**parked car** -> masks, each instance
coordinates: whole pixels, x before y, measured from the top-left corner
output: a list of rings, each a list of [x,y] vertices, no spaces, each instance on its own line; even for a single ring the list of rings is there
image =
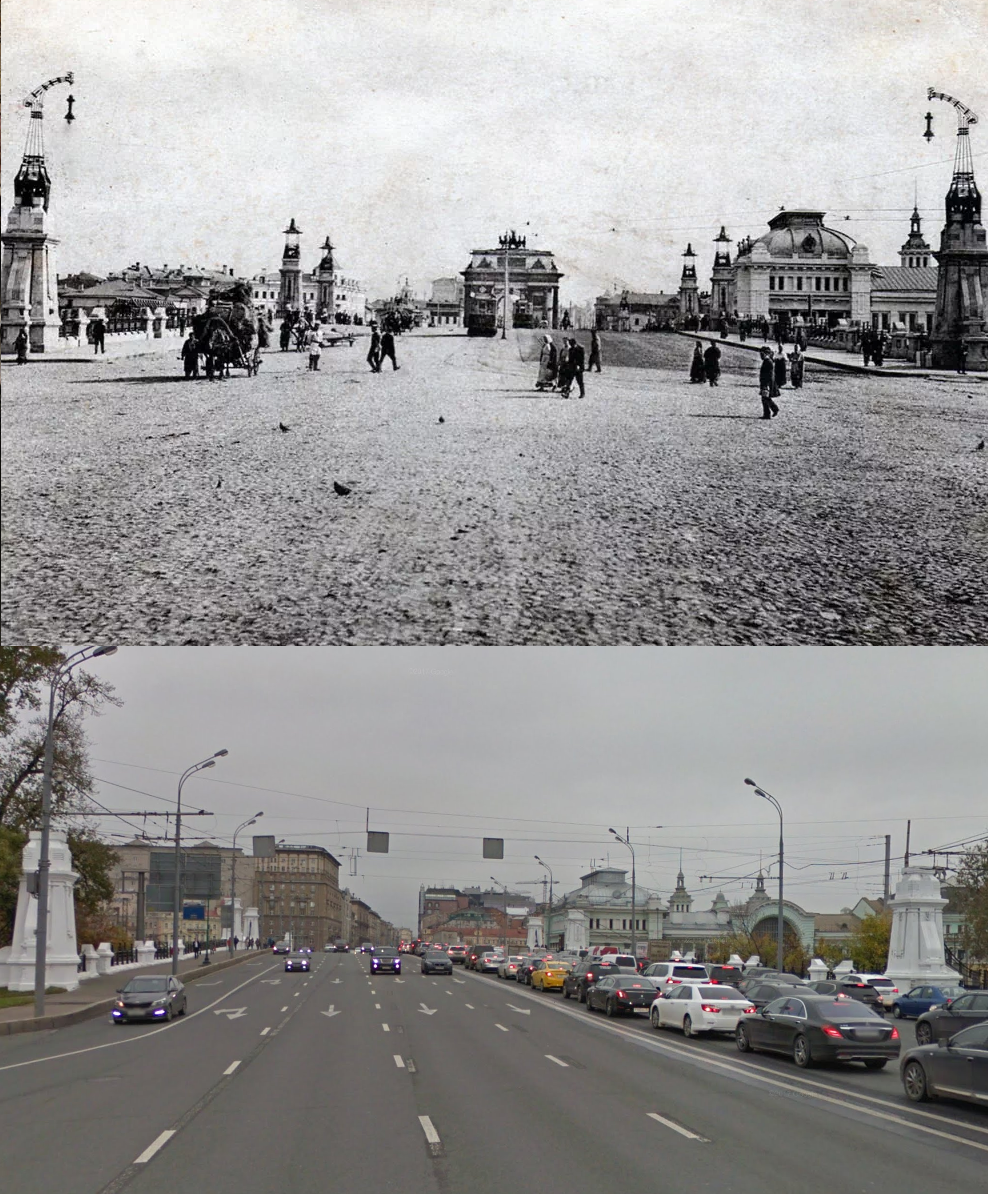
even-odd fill
[[[965,1028],[945,1041],[913,1048],[903,1055],[900,1064],[900,1075],[906,1095],[913,1103],[943,1096],[964,1099],[988,1107],[988,1022]]]
[[[421,960],[421,971],[423,975],[434,973],[441,973],[452,974],[453,968],[453,963],[448,953],[437,949],[432,949],[422,955]]]
[[[501,960],[500,964],[497,971],[500,978],[516,980],[518,967],[520,963],[524,960],[522,955],[509,955]]]
[[[540,959],[530,974],[530,985],[535,989],[543,991],[551,989],[561,990],[566,976],[572,969],[571,963],[552,958],[552,959]]]
[[[117,991],[117,999],[111,1011],[111,1017],[116,1024],[135,1020],[155,1020],[170,1021],[174,1015],[185,1015],[187,1008],[187,998],[184,986],[177,977],[168,975],[147,975],[133,977],[125,986]]]
[[[576,997],[581,1003],[585,1002],[587,992],[602,976],[610,974],[618,970],[608,961],[584,959],[583,964],[579,967],[574,969],[564,978],[563,993],[564,998]]]
[[[839,980],[820,980],[809,983],[809,988],[819,994],[825,994],[837,998],[854,999],[870,1007],[880,1014],[884,1014],[884,1007],[881,996],[875,988],[866,983],[852,980],[848,978],[843,978]]]
[[[988,1020],[988,991],[973,991],[948,1000],[941,1006],[932,1007],[918,1017],[916,1027],[917,1044],[924,1045],[947,1039],[964,1028]]]
[[[674,988],[665,987],[650,1006],[649,1015],[653,1028],[679,1028],[687,1038],[705,1032],[734,1033],[740,1018],[756,1013],[756,1007],[733,987],[719,983],[709,984],[682,984]]]
[[[475,961],[474,968],[478,973],[492,973],[496,974],[500,965],[504,959],[504,955],[499,952],[494,951],[480,954]]]
[[[391,947],[380,947],[375,949],[371,957],[370,970],[371,975],[386,972],[397,975],[401,973],[402,960],[398,951]]]
[[[672,961],[670,962],[658,962],[648,965],[643,972],[646,977],[652,977],[658,980],[661,986],[674,985],[687,982],[698,983],[704,983],[708,981],[707,968],[703,964]]]
[[[944,986],[923,985],[914,987],[904,994],[900,994],[892,1004],[892,1014],[897,1018],[910,1018],[917,1017],[934,1006],[943,1004],[964,994],[964,988],[952,985]]]
[[[816,995],[810,989],[808,984],[798,984],[772,980],[747,985],[742,994],[759,1009],[786,995],[802,993]]]
[[[611,1018],[621,1015],[633,1014],[638,1010],[648,1010],[656,995],[656,988],[653,981],[636,973],[614,967],[611,973],[603,974],[596,983],[590,985],[587,991],[585,1001],[588,1012],[601,1009]]]
[[[740,1019],[735,1030],[736,1046],[741,1053],[762,1050],[790,1055],[798,1067],[806,1068],[819,1061],[862,1061],[867,1069],[881,1069],[892,1059],[898,1057],[901,1045],[897,1028],[866,1006],[853,1000],[835,1000],[803,989],[796,994],[783,997]]]
[[[450,960],[455,964],[464,964],[467,953],[467,947],[463,945],[451,945],[447,951]]]

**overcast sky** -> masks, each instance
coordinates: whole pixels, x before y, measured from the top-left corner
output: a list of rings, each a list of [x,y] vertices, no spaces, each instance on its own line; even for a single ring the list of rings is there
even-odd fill
[[[925,99],[928,84],[953,94],[988,119],[988,80],[984,68],[988,7],[983,0],[786,0],[415,0],[3,0],[3,205],[7,210],[28,121],[20,100],[46,79],[74,70],[77,121],[66,126],[63,86],[48,100],[46,126],[62,271],[118,269],[133,262],[227,264],[250,274],[278,267],[286,222],[294,216],[303,231],[303,264],[312,269],[324,236],[331,233],[342,268],[364,280],[372,296],[391,294],[406,274],[416,286],[465,268],[471,249],[488,247],[510,225],[558,255],[564,298],[581,301],[611,286],[675,289],[687,239],[698,249],[700,277],[708,284],[714,236],[723,222],[733,238],[760,233],[780,206],[826,209],[832,223],[868,245],[876,263],[897,264],[916,185],[929,241],[937,242],[956,136],[952,110]],[[981,124],[971,140],[983,177],[988,144]],[[923,141],[924,113],[933,106],[938,137]]]
[[[103,805],[119,811],[168,808],[181,770],[223,747],[231,752],[213,770],[188,782],[184,800],[217,815],[187,822],[188,832],[227,842],[237,824],[263,809],[259,829],[290,841],[323,844],[343,861],[343,881],[388,919],[414,929],[419,883],[487,884],[491,875],[513,884],[541,880],[538,853],[554,872],[557,893],[575,888],[594,860],[625,864],[629,854],[606,831],[631,827],[641,885],[670,894],[682,850],[687,883],[704,909],[721,888],[732,901],[747,894],[762,857],[768,867],[777,848],[777,815],[742,782],[748,775],[781,800],[787,820],[787,885],[792,898],[811,911],[834,911],[881,892],[885,833],[901,858],[907,818],[913,818],[913,850],[939,847],[988,830],[985,734],[988,682],[985,649],[671,648],[661,649],[215,648],[126,648],[91,667],[115,686],[125,705],[86,722]],[[365,855],[364,824],[369,805],[371,828],[392,833],[390,855]],[[505,837],[505,861],[492,864],[480,855],[483,835]],[[346,875],[351,847],[360,848],[356,877]],[[131,827],[105,819],[106,831],[129,836]],[[748,876],[748,880],[701,880],[704,875]]]

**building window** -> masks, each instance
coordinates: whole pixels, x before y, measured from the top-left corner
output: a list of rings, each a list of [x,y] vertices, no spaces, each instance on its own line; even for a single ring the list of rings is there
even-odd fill
[[[819,292],[822,288],[822,279],[818,276],[814,278],[815,286],[815,290]]]
[[[847,292],[849,288],[849,282],[846,276],[843,280],[843,292]]]
[[[778,278],[778,290],[782,291],[785,287],[785,279],[783,275]]]
[[[609,921],[609,928],[613,930],[614,926],[614,922],[612,918]]]
[[[796,287],[797,291],[803,291],[803,277],[799,275],[796,279]]]
[[[775,289],[775,276],[770,274],[769,279],[769,289],[774,292]]]

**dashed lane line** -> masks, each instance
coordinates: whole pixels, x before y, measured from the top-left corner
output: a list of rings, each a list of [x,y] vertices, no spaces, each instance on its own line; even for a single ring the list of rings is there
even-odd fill
[[[175,1129],[169,1129],[162,1132],[135,1160],[132,1164],[146,1164],[175,1134]]]
[[[405,1067],[405,1063],[401,1055],[397,1054],[393,1056],[396,1067],[400,1069]]]
[[[263,1036],[267,1036],[270,1031],[270,1027],[266,1027],[261,1031],[260,1035]]]
[[[710,1143],[709,1139],[698,1134],[668,1118],[662,1116],[654,1112],[648,1112],[648,1117],[660,1123],[687,1138],[702,1143]]]
[[[496,1022],[495,1027],[502,1031],[506,1032],[510,1029]]]
[[[438,1156],[442,1154],[442,1142],[429,1116],[419,1116],[418,1118],[429,1146],[430,1152],[433,1156]]]
[[[238,1060],[232,1063],[227,1069],[223,1071],[223,1076],[228,1076],[234,1073],[236,1069],[240,1066],[241,1062]]]
[[[569,1068],[569,1063],[568,1063],[553,1055],[546,1054],[545,1057],[559,1066],[565,1068]]]
[[[390,1028],[388,1024],[386,1023],[382,1023],[382,1030],[385,1032],[390,1032]]]
[[[288,1004],[280,1009],[280,1012],[283,1013],[287,1011],[288,1009]]]

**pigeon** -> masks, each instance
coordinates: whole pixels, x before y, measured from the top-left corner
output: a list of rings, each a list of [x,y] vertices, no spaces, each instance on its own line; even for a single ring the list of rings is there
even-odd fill
[[[290,427],[289,427],[282,422],[279,422],[279,429],[282,433],[286,433],[290,431]]]
[[[336,481],[333,482],[333,487],[336,494],[344,497],[350,495],[352,491],[349,487],[343,485]]]
[[[985,450],[985,441],[983,438],[976,446],[976,450]]]
[[[443,424],[445,421],[444,416],[440,415],[438,419],[438,423]]]
[[[222,484],[222,478],[221,478],[217,480],[216,487],[215,487],[217,490],[221,488]]]

